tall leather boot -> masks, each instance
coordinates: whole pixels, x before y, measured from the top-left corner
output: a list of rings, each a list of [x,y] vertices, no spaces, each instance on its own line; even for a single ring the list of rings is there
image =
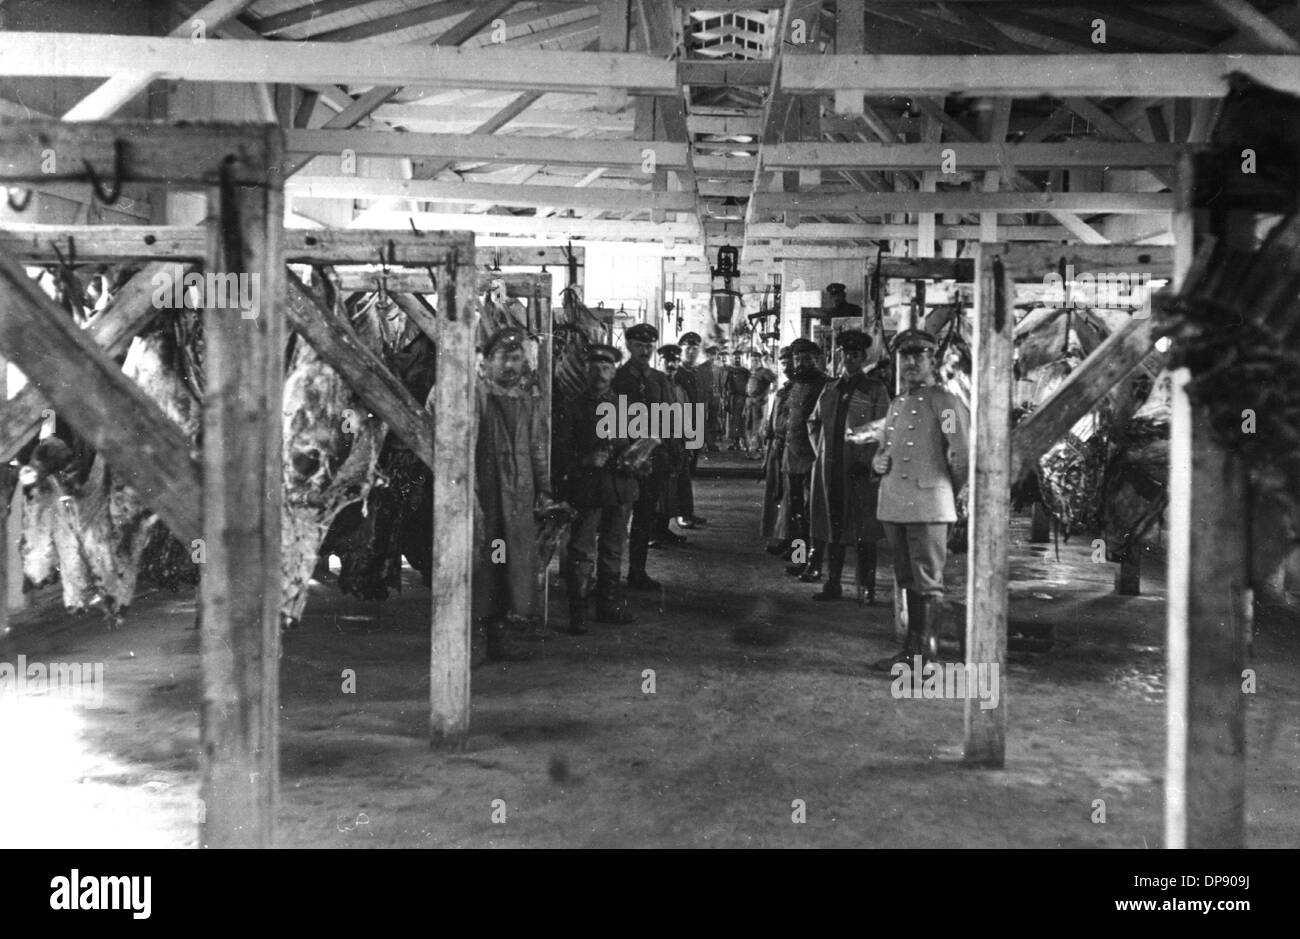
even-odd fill
[[[626,610],[626,601],[622,594],[617,579],[601,574],[598,578],[596,594],[596,618],[599,622],[617,625],[625,625],[635,622],[634,617]]]
[[[902,649],[891,657],[871,662],[870,669],[878,671],[891,671],[895,664],[902,663],[912,667],[914,656],[923,654],[923,639],[926,615],[924,598],[914,590],[906,590],[908,618],[908,630]],[[916,681],[920,676],[912,676]]]
[[[876,540],[869,539],[857,542],[857,568],[858,596],[859,606],[863,605],[864,597],[866,606],[874,606],[876,601],[877,546]]]
[[[484,622],[487,657],[489,661],[517,662],[528,661],[533,658],[532,654],[513,645],[506,635],[505,622],[504,617],[489,617]]]
[[[821,581],[823,561],[827,551],[826,541],[815,541],[806,567],[799,577],[800,582],[811,583]]]
[[[922,654],[926,661],[938,661],[944,609],[944,602],[942,597],[922,598],[926,611],[923,624],[922,638]]]
[[[823,586],[821,591],[813,596],[814,601],[828,601],[840,599],[842,595],[841,578],[846,555],[846,545],[831,543],[826,548],[827,579]]]
[[[590,563],[574,564],[566,577],[566,583],[569,605],[569,622],[565,632],[571,635],[584,635],[588,631],[586,627],[591,568]]]
[[[629,588],[644,590],[660,589],[660,583],[646,574],[646,566],[648,543],[639,543],[629,538],[629,571],[627,580]]]

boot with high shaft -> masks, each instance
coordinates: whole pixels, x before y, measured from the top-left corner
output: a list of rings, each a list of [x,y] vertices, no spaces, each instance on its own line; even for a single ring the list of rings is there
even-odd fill
[[[596,617],[599,622],[616,625],[632,624],[636,620],[627,610],[625,600],[616,577],[601,576],[598,580],[596,595]]]
[[[922,635],[922,648],[923,654],[927,661],[938,661],[940,656],[940,643],[942,632],[944,605],[944,600],[942,596],[936,596],[923,599],[926,609],[926,613]]]
[[[902,663],[912,667],[914,656],[922,655],[922,642],[925,614],[923,601],[915,591],[909,589],[905,591],[907,603],[908,625],[906,637],[902,648],[891,657],[874,661],[870,666],[873,670],[890,672],[896,664]]]
[[[841,599],[842,595],[841,579],[846,556],[846,545],[832,543],[826,547],[826,562],[827,578],[820,592],[813,596],[814,601],[828,601]]]
[[[799,576],[799,580],[806,583],[815,583],[822,579],[823,562],[827,552],[827,547],[825,541],[815,541],[806,568]]]
[[[569,622],[565,632],[571,635],[583,635],[587,633],[588,598],[590,589],[590,562],[577,564],[567,573],[566,579],[569,607]]]

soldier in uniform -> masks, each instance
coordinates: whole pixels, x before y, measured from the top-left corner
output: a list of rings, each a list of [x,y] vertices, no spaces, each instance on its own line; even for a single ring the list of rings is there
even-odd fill
[[[611,389],[616,397],[622,396],[628,405],[639,402],[648,406],[672,402],[674,398],[666,375],[649,364],[657,346],[658,330],[648,323],[639,323],[626,330],[625,339],[630,358],[616,370]],[[662,500],[662,491],[669,464],[669,455],[661,445],[652,456],[650,472],[640,480],[638,497],[633,506],[628,550],[629,560],[628,584],[632,589],[645,590],[657,589],[662,585],[645,572],[649,543],[655,530]]]
[[[539,400],[521,386],[526,366],[524,347],[526,332],[512,325],[497,331],[484,343],[485,373],[477,388],[478,431],[475,456],[476,548],[473,582],[473,605],[476,618],[484,625],[489,660],[522,661],[532,656],[509,645],[504,632],[508,617],[535,619],[534,595],[538,566],[536,509],[550,501],[546,446]],[[503,561],[496,548],[498,539],[506,545]]]
[[[810,485],[810,476],[816,455],[808,430],[808,421],[821,393],[826,377],[814,364],[815,358],[821,351],[818,345],[805,338],[798,338],[790,346],[793,367],[784,453],[782,459],[786,499],[789,507],[789,537],[802,541],[804,547],[809,544],[808,496]],[[821,580],[822,554],[814,550],[808,553],[804,563],[796,563],[786,568],[788,573],[809,583]]]
[[[671,531],[670,520],[689,513],[687,505],[683,498],[683,489],[690,494],[688,453],[683,436],[664,440],[660,448],[667,454],[667,468],[665,474],[661,507],[650,544],[651,547],[686,543],[687,538]],[[670,393],[669,402],[681,404],[685,410],[689,406],[687,391],[675,380],[680,369],[681,349],[675,344],[665,344],[657,350],[667,378]]]
[[[726,434],[725,383],[727,372],[723,352],[718,345],[714,344],[706,348],[706,352],[709,357],[706,368],[702,369],[705,379],[706,391],[709,397],[706,417],[710,435],[706,442],[706,449],[710,452],[720,452],[719,442]]]
[[[863,310],[861,306],[847,302],[845,285],[841,283],[833,283],[827,286],[826,291],[832,307],[824,314],[832,318],[853,317],[862,318]]]
[[[688,405],[693,408],[698,403],[708,404],[711,375],[706,367],[698,367],[702,340],[698,333],[688,331],[679,338],[682,355],[681,365],[671,379],[685,392]],[[708,521],[695,514],[692,478],[696,471],[700,449],[689,449],[687,453],[688,471],[678,476],[678,498],[682,513],[678,519],[679,526],[685,529],[703,527]]]
[[[728,450],[744,450],[745,410],[750,372],[743,364],[743,354],[738,348],[733,352],[731,365],[726,368],[725,392],[727,423]]]
[[[788,501],[783,490],[782,459],[784,452],[786,430],[789,413],[790,377],[793,369],[792,356],[788,347],[782,347],[778,357],[786,381],[776,392],[776,401],[764,426],[763,438],[766,446],[764,469],[765,482],[763,508],[760,533],[763,537],[777,540],[767,546],[768,553],[778,556],[787,555],[794,537],[788,533],[789,520]]]
[[[592,574],[596,573],[596,619],[602,623],[625,624],[634,621],[626,610],[619,583],[624,547],[628,538],[628,521],[639,490],[634,475],[619,466],[619,459],[631,441],[624,439],[605,439],[600,436],[598,407],[603,403],[616,404],[611,382],[623,353],[610,345],[596,344],[587,349],[587,390],[557,413],[553,428],[554,475],[560,496],[578,511],[563,560],[570,612],[568,633],[578,635],[586,633],[587,606]]]
[[[747,399],[744,411],[745,428],[744,433],[746,454],[752,459],[762,459],[761,438],[764,423],[766,421],[771,392],[779,376],[765,365],[763,355],[755,350],[750,356],[751,371],[746,388]]]
[[[893,553],[896,588],[907,591],[908,633],[904,647],[896,656],[872,664],[876,670],[890,670],[896,662],[909,662],[917,653],[925,659],[937,658],[945,591],[943,578],[949,526],[957,520],[956,501],[968,474],[969,414],[964,402],[936,384],[936,339],[928,332],[910,328],[894,339],[904,391],[891,403],[886,419],[883,442],[871,465],[882,477],[879,494],[878,515]]]
[[[855,546],[857,554],[857,584],[869,604],[875,602],[876,544],[883,534],[876,516],[877,486],[872,478],[871,461],[878,445],[846,442],[846,428],[856,428],[885,417],[891,403],[888,389],[875,377],[863,371],[872,341],[870,335],[858,330],[845,330],[836,338],[843,355],[842,376],[826,384],[809,421],[809,432],[816,446],[817,458],[812,472],[810,530],[815,550],[825,552],[827,577],[822,590],[812,598],[821,601],[840,599],[842,595],[841,576],[848,545]]]

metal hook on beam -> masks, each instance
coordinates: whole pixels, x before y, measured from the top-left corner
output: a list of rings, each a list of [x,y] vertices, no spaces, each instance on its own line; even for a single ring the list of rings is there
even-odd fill
[[[20,202],[15,201],[13,194],[15,189],[9,188],[6,192],[6,201],[10,209],[17,213],[21,213],[28,207],[33,195],[33,190],[29,188],[25,190],[23,190],[24,194]]]
[[[83,165],[95,196],[103,205],[113,205],[120,199],[123,187],[125,145],[121,139],[115,139],[114,147],[113,187],[111,191],[105,190],[98,176],[88,160],[83,159]]]

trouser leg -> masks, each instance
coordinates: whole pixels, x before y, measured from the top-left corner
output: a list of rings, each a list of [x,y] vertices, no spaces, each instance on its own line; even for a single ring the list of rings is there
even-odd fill
[[[874,662],[871,667],[876,670],[889,671],[899,662],[911,665],[911,657],[919,651],[920,645],[918,630],[922,627],[925,611],[919,595],[913,589],[914,576],[909,547],[908,526],[898,523],[882,522],[886,539],[889,543],[893,559],[896,591],[904,591],[907,599],[908,621],[908,632],[902,648],[894,656]]]
[[[662,474],[655,472],[641,479],[640,494],[632,509],[628,549],[629,557],[629,569],[628,578],[630,583],[640,582],[644,585],[648,578],[646,572],[646,563],[648,552],[648,544],[653,534],[659,509],[662,483]]]
[[[624,624],[633,622],[633,617],[627,612],[619,578],[621,566],[621,543],[626,534],[631,504],[604,508],[601,513],[596,600],[597,619],[605,623]]]
[[[876,577],[877,565],[877,543],[875,539],[864,539],[857,542],[857,578],[860,599],[864,597],[869,605],[875,602]]]
[[[594,555],[596,550],[598,529],[601,521],[602,511],[598,508],[585,508],[580,511],[571,528],[569,541],[565,553],[565,575],[570,614],[568,631],[573,634],[581,634],[585,632],[588,599],[592,576],[596,566]]]
[[[945,610],[945,588],[943,578],[947,552],[948,523],[908,525],[907,537],[915,592],[922,601],[922,605],[926,612],[918,628],[925,652],[929,657],[937,657]]]
[[[839,599],[842,595],[841,577],[847,549],[844,544],[830,543],[825,546],[825,559],[827,578],[820,593],[814,596],[814,600],[832,600]]]

